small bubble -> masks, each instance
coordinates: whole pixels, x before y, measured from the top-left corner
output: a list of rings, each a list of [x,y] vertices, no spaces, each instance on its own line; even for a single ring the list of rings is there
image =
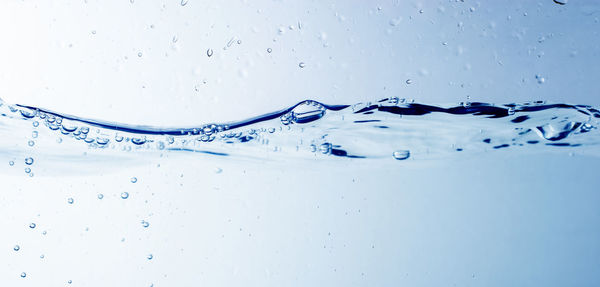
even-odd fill
[[[301,68],[303,68],[307,65],[303,62],[301,62],[297,65]]]
[[[30,223],[29,227],[32,229],[34,229],[36,226],[36,224],[34,223]]]
[[[29,157],[25,159],[25,164],[30,165],[32,165],[34,163],[34,159],[30,157]]]
[[[73,204],[74,203],[74,199],[72,198],[68,198],[67,202],[70,204]]]
[[[399,150],[394,152],[393,153],[393,157],[397,160],[404,160],[409,158],[410,156],[410,151],[406,150]]]
[[[38,127],[39,126],[39,122],[37,121],[33,121],[32,125],[35,127]]]
[[[242,43],[242,41],[238,39],[237,42],[238,45]]]
[[[138,57],[142,57],[143,53],[142,55],[142,52],[138,52],[137,56],[138,54]]]
[[[25,278],[26,277],[26,273],[24,272],[23,271],[20,275],[21,278]]]
[[[40,256],[41,259],[44,259],[45,257],[44,253],[43,255],[42,253]]]
[[[32,138],[37,138],[38,136],[38,132],[37,131],[33,131],[32,134]]]
[[[19,245],[15,245],[13,249],[15,251],[19,251],[20,250],[20,246]]]
[[[68,280],[67,282],[68,284],[72,284],[72,280]]]
[[[412,81],[411,79],[408,79],[404,82],[407,82],[405,83],[409,85],[413,82]]]
[[[540,84],[546,83],[545,82],[545,78],[538,74],[536,74],[535,77],[537,79],[537,83]]]
[[[142,220],[141,223],[144,228],[145,228],[149,227],[150,223],[144,220]]]
[[[172,42],[175,43],[178,41],[178,37],[175,35],[174,37],[173,35]]]
[[[213,55],[213,50],[212,49],[208,49],[206,52],[207,56],[210,57]]]
[[[32,147],[33,145],[34,147],[35,143],[33,140],[29,140],[28,143],[28,145]]]
[[[153,255],[152,254],[148,254],[147,258],[148,260],[152,260],[153,259]]]
[[[31,171],[31,169],[27,167],[28,168],[26,168],[23,170],[27,173],[30,173]]]
[[[101,193],[97,195],[97,198],[101,200],[102,198],[103,200],[104,195]]]
[[[91,33],[95,35],[97,33],[96,30],[92,30]]]
[[[180,4],[182,5],[180,6],[185,6],[188,2],[188,0],[181,0]]]
[[[42,233],[42,235],[46,235],[47,233],[47,232],[45,229]]]
[[[127,192],[122,192],[120,196],[121,196],[122,199],[127,199],[129,197],[129,193]]]
[[[270,53],[272,52],[272,48],[267,48],[267,52]]]
[[[136,183],[138,179],[135,177],[133,177],[129,180],[133,183]]]
[[[12,166],[14,166],[14,161],[9,161],[9,165]]]

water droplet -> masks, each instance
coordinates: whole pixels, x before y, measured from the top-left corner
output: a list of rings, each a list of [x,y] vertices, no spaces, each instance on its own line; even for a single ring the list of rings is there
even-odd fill
[[[408,79],[404,82],[407,82],[405,83],[409,85],[413,82],[412,81],[411,79]]]
[[[23,271],[20,275],[21,278],[25,278],[26,277],[26,273],[24,272]]]
[[[127,199],[129,197],[129,193],[127,192],[122,192],[120,196],[121,196],[122,199]]]
[[[15,245],[13,249],[15,251],[19,251],[20,250],[20,246],[19,245]]]
[[[72,198],[68,198],[67,202],[70,204],[73,204],[74,203],[74,199]]]
[[[299,124],[311,122],[319,119],[325,115],[326,109],[323,105],[317,102],[308,100],[310,101],[305,101],[299,104],[295,107],[293,109],[289,114],[289,119],[287,119],[292,121],[290,122],[301,123]],[[284,119],[282,116],[282,124]]]
[[[29,157],[25,159],[25,164],[30,165],[32,165],[34,163],[34,159],[30,157]]]
[[[98,200],[99,199],[103,199],[104,195],[100,193],[100,194],[97,195]]]
[[[133,177],[129,180],[133,183],[136,183],[137,182],[137,178],[135,177]]]
[[[153,259],[153,255],[152,254],[148,254],[147,258],[148,260],[152,260]]]
[[[212,49],[208,49],[206,52],[207,56],[210,57],[213,55],[213,50]]]
[[[270,53],[272,52],[272,48],[267,48],[267,52]]]
[[[397,160],[404,160],[409,158],[410,156],[410,151],[408,150],[399,150],[394,152],[393,153],[393,157]]]
[[[185,6],[188,2],[188,0],[181,0],[180,4],[182,5],[180,6]]]
[[[14,166],[14,161],[9,161],[9,165],[12,166]]]
[[[142,57],[143,56],[142,52],[138,52],[137,56],[138,54],[138,57]]]
[[[36,224],[34,223],[30,223],[29,227],[32,229],[34,229],[36,226]]]
[[[151,224],[148,224],[150,223],[144,220],[142,220],[141,223],[144,228],[150,227],[148,226]]]
[[[297,65],[301,68],[305,68],[306,64],[303,62],[301,62]]]
[[[34,147],[35,143],[33,140],[29,140],[28,143],[28,145],[32,147],[33,145]]]
[[[545,82],[545,78],[538,74],[536,74],[535,77],[537,79],[537,83],[540,84],[546,83]]]

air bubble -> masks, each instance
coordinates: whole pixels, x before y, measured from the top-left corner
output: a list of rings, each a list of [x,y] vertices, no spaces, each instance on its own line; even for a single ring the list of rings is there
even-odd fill
[[[185,6],[188,2],[188,0],[181,0],[180,4],[181,6]]]
[[[31,171],[31,169],[27,167],[27,168],[24,169],[25,173],[28,173],[28,175]]]
[[[13,249],[15,251],[19,251],[20,250],[20,246],[19,245],[15,245]]]
[[[305,68],[306,64],[303,62],[301,62],[297,65],[301,68]]]
[[[35,223],[30,223],[29,228],[33,229],[37,226],[36,225]]]
[[[32,165],[34,163],[34,159],[30,157],[29,157],[25,159],[25,164],[30,165]]]
[[[137,56],[138,54],[138,57],[142,57],[143,56],[142,52],[138,52]]]
[[[28,143],[29,146],[32,147],[36,144],[35,143],[33,140],[29,140]]]
[[[122,192],[120,196],[122,199],[127,199],[129,197],[129,193],[127,192]]]
[[[97,195],[97,198],[101,200],[102,198],[103,200],[104,195],[100,193],[100,194]]]
[[[32,138],[37,138],[38,136],[38,132],[37,131],[33,131],[32,134]]]
[[[267,48],[267,52],[270,53],[272,52],[272,48]]]
[[[72,198],[68,198],[67,200],[68,204],[73,204],[74,203],[74,199]]]
[[[148,254],[147,258],[148,260],[152,260],[153,259],[153,255],[152,254]]]
[[[150,223],[144,220],[142,220],[141,223],[144,228],[148,228],[150,224]]]
[[[412,82],[412,80],[410,79],[408,79],[405,81],[407,85],[410,85]]]
[[[208,49],[206,52],[207,56],[210,57],[213,55],[213,50],[212,49]]]
[[[26,277],[26,273],[24,272],[23,271],[20,275],[21,278],[25,278]]]
[[[9,161],[9,165],[12,166],[14,166],[14,161]]]
[[[135,177],[133,177],[129,180],[133,183],[136,183],[137,182],[137,178]]]
[[[400,150],[393,152],[393,155],[394,159],[399,160],[405,160],[409,158],[410,156],[410,151],[408,150]]]

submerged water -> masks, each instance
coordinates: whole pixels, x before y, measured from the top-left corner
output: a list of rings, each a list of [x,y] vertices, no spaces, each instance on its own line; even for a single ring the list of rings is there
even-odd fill
[[[600,280],[596,271],[600,252],[598,175],[600,133],[597,127],[600,112],[592,106],[541,102],[496,104],[464,102],[456,105],[431,105],[398,98],[387,98],[368,103],[333,105],[307,100],[284,109],[242,121],[173,128],[128,125],[68,115],[39,108],[0,102],[0,160],[3,185],[0,204],[0,221],[3,228],[0,276],[12,286],[101,286],[195,286],[200,285],[255,286],[307,285],[398,286],[507,286],[587,286]]]

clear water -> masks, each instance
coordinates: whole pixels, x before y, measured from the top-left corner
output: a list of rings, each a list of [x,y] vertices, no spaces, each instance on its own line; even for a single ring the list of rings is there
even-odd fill
[[[208,0],[128,1],[65,0],[61,1],[5,1],[0,4],[0,33],[8,41],[0,47],[0,237],[0,286],[557,286],[600,286],[600,176],[600,97],[600,62],[600,4],[593,1],[378,1],[212,1]]]

